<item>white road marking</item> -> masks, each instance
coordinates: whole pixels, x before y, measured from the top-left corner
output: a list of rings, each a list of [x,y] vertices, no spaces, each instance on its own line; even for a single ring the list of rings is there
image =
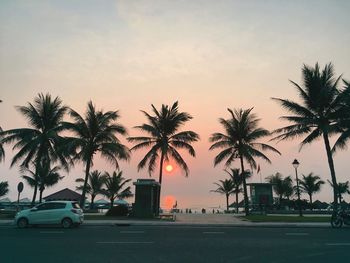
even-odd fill
[[[350,246],[350,243],[326,243],[327,246]]]
[[[61,234],[65,232],[61,231],[40,231],[40,233],[45,234]]]
[[[209,232],[203,232],[203,234],[224,234],[224,232],[211,232],[207,231]]]
[[[145,242],[141,241],[101,241],[99,242],[95,242],[98,244],[152,244],[155,242],[151,241],[143,241]]]
[[[285,235],[290,236],[306,236],[310,234],[308,233],[285,233]]]
[[[120,233],[125,234],[138,234],[145,233],[145,231],[120,231]]]

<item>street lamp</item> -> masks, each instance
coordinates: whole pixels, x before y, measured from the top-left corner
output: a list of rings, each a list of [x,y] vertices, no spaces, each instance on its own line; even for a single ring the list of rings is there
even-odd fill
[[[297,169],[299,165],[299,163],[297,159],[294,159],[294,160],[292,164],[295,169],[296,178],[297,186],[297,190],[298,202],[299,216],[302,216],[301,204],[300,197],[299,183]]]

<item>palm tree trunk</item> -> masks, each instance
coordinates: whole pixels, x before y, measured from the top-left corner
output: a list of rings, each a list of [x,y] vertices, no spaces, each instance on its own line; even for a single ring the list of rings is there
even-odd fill
[[[40,195],[39,196],[39,203],[42,203],[42,196],[44,189],[43,189],[39,191]]]
[[[238,190],[237,188],[236,195],[236,211],[237,215],[239,211],[238,212],[239,208],[238,205],[239,207],[238,200]]]
[[[159,179],[159,184],[160,184],[159,188],[157,204],[156,211],[156,216],[158,216],[160,212],[160,208],[161,192],[162,177],[163,171],[163,169],[164,155],[162,151],[161,156],[160,162]]]
[[[84,184],[82,192],[82,194],[80,202],[80,206],[83,210],[84,209],[85,199],[87,185],[89,173],[90,173],[91,160],[91,156],[87,161],[86,163],[85,176]]]
[[[110,208],[113,208],[114,200],[114,198],[111,198],[110,201]]]
[[[310,202],[310,207],[312,211],[313,209],[312,202],[313,204],[312,199],[312,194],[309,194]]]
[[[243,183],[244,197],[245,214],[247,217],[249,214],[249,207],[247,191],[246,180],[244,172],[245,171],[244,168],[243,158],[241,154],[240,158],[241,164],[241,171]]]
[[[36,184],[34,187],[34,191],[32,200],[31,205],[33,206],[35,204],[37,192],[38,187]]]
[[[94,209],[93,208],[94,203],[95,195],[91,195],[90,209]]]
[[[226,199],[227,213],[229,210],[229,194],[226,194]]]
[[[335,186],[337,186],[337,182],[336,177],[334,165],[332,154],[329,141],[328,134],[327,132],[323,132],[323,136],[327,154],[328,162],[331,174],[332,184]],[[336,187],[333,187],[334,204],[333,211],[336,211],[338,207],[338,196],[337,192],[338,192]]]

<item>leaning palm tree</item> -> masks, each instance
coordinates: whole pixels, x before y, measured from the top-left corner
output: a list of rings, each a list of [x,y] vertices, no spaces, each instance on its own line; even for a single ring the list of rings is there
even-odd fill
[[[323,137],[325,147],[331,176],[332,184],[337,185],[337,181],[329,138],[333,135],[341,131],[339,127],[339,119],[341,119],[343,110],[343,99],[342,92],[338,87],[338,83],[341,77],[335,77],[333,65],[329,62],[322,71],[317,62],[314,68],[304,65],[302,69],[303,81],[303,85],[299,85],[291,80],[302,102],[297,102],[287,99],[273,98],[285,109],[292,114],[288,116],[282,116],[281,119],[291,122],[290,125],[280,128],[275,131],[278,135],[273,139],[280,140],[294,139],[302,136],[306,136],[300,144],[300,151],[304,145],[312,143],[318,138]],[[336,188],[333,188],[334,206],[335,210],[337,209],[338,197]]]
[[[110,201],[110,205],[112,209],[114,202],[115,198],[122,199],[134,196],[132,195],[130,188],[132,187],[128,186],[125,185],[131,181],[131,179],[125,179],[122,175],[122,171],[114,171],[112,175],[110,175],[107,171],[105,174],[106,178],[105,183],[105,187],[102,191],[102,192]]]
[[[313,205],[312,198],[313,194],[319,192],[321,188],[321,184],[322,186],[325,182],[321,180],[320,181],[320,177],[316,175],[313,175],[313,173],[309,173],[307,176],[303,175],[302,174],[302,179],[299,181],[300,187],[301,190],[309,195],[310,204],[311,210],[312,208],[312,203]]]
[[[240,162],[242,175],[246,172],[244,165],[245,160],[254,170],[257,167],[255,158],[261,158],[269,163],[271,163],[270,159],[262,151],[269,150],[280,154],[280,152],[268,144],[258,142],[256,141],[270,135],[269,131],[258,126],[260,119],[257,118],[255,114],[251,113],[253,108],[246,110],[240,109],[232,111],[231,109],[227,109],[231,115],[231,119],[226,119],[220,118],[219,121],[224,129],[224,133],[214,133],[210,138],[211,145],[210,150],[221,149],[221,152],[214,158],[214,167],[225,160],[225,166],[229,167],[234,160],[238,159]],[[246,181],[245,177],[243,176],[243,186],[245,210],[246,215],[249,215],[249,208]]]
[[[195,157],[195,151],[191,144],[199,139],[198,134],[192,131],[179,131],[180,127],[193,118],[191,115],[185,112],[179,112],[178,107],[178,102],[176,102],[171,106],[165,105],[163,104],[160,110],[157,110],[153,104],[152,107],[154,116],[144,111],[141,112],[146,116],[148,123],[143,124],[135,127],[137,129],[148,134],[150,136],[131,137],[127,138],[129,142],[136,143],[130,150],[136,150],[144,148],[150,149],[138,165],[138,171],[146,167],[146,165],[150,175],[153,173],[159,160],[159,183],[162,184],[163,166],[165,161],[169,161],[171,158],[184,171],[187,177],[189,172],[189,168],[179,152],[177,151],[180,149],[186,150],[191,156]]]
[[[102,190],[104,185],[106,181],[106,176],[100,174],[102,173],[96,170],[90,173],[88,177],[88,181],[87,185],[86,192],[91,196],[90,209],[93,209],[95,197],[99,194],[102,194]],[[84,182],[84,178],[80,178],[76,179],[76,182],[81,183],[83,183],[83,185],[76,187],[76,189],[82,191],[84,186]]]
[[[63,106],[61,99],[57,97],[53,99],[50,94],[39,94],[34,100],[34,104],[30,103],[26,106],[18,106],[17,109],[29,122],[30,128],[21,128],[4,131],[1,133],[2,138],[1,143],[4,144],[14,143],[13,150],[17,150],[17,153],[12,157],[11,167],[17,163],[22,167],[28,168],[33,161],[34,163],[35,174],[39,168],[45,162],[49,160],[53,163],[59,161],[62,166],[66,169],[68,169],[69,164],[63,153],[57,150],[63,138],[59,134],[63,129],[62,124],[62,120],[67,109],[67,107]],[[34,186],[34,193],[32,203],[35,202],[37,190],[37,186]]]
[[[75,135],[75,137],[66,137],[62,148],[67,150],[67,151],[73,158],[73,160],[83,162],[85,166],[85,172],[84,185],[82,190],[82,194],[80,202],[81,207],[84,207],[85,197],[87,190],[88,178],[95,154],[100,153],[101,157],[114,164],[117,169],[119,167],[118,160],[128,160],[130,156],[128,148],[120,142],[116,135],[126,135],[126,129],[121,125],[116,122],[119,117],[118,111],[109,111],[105,112],[96,109],[91,100],[88,105],[84,118],[71,108],[69,111],[70,117],[73,119],[73,123],[68,122],[63,123],[64,127]]]
[[[0,197],[5,196],[9,191],[8,186],[8,182],[6,181],[4,182],[0,182]]]
[[[267,182],[273,185],[273,189],[279,199],[279,206],[281,206],[283,198],[284,197],[285,197],[289,200],[290,197],[293,193],[293,182],[291,177],[289,176],[283,178],[282,174],[281,174],[277,172],[275,175],[271,175],[267,177]]]
[[[226,203],[227,213],[229,210],[229,196],[234,192],[235,188],[235,186],[232,180],[230,179],[226,179],[224,180],[219,180],[219,183],[213,183],[218,187],[216,190],[212,190],[210,191],[222,194],[225,194],[226,198]]]

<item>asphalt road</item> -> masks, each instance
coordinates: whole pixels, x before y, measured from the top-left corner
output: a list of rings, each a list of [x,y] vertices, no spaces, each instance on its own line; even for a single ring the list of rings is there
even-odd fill
[[[77,229],[64,229],[52,227],[40,227],[25,229],[19,229],[7,226],[0,226],[0,263],[25,262],[45,263],[54,262],[66,263],[73,262],[210,262],[323,262],[350,262],[350,228],[337,229],[313,228],[286,228],[218,227],[164,226],[83,226]]]

